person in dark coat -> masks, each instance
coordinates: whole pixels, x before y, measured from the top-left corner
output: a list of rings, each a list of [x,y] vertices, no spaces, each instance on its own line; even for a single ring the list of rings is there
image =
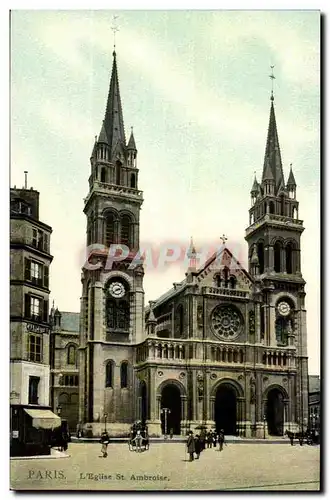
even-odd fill
[[[195,442],[194,437],[192,431],[189,431],[188,435],[187,444],[186,442],[187,450],[188,454],[189,452],[189,461],[193,461],[194,459],[195,446]]]
[[[225,441],[224,431],[222,428],[219,433],[219,451],[222,451],[223,450],[223,446]]]
[[[101,451],[103,458],[106,458],[107,456],[107,448],[110,441],[109,435],[107,431],[104,430],[101,435],[100,442],[102,446],[101,447]]]
[[[202,452],[205,448],[206,436],[206,432],[205,428],[202,428],[201,432],[200,433],[201,450]]]
[[[201,450],[201,444],[200,437],[201,436],[197,435],[195,437],[195,447],[196,459],[199,459]]]
[[[213,440],[212,436],[212,432],[210,430],[207,435],[207,447],[210,448],[212,447],[212,440]]]
[[[213,431],[212,436],[213,443],[213,447],[216,447],[217,441],[217,435],[216,431]]]

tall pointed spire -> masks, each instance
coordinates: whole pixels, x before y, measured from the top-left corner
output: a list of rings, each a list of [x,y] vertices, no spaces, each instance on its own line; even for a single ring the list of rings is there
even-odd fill
[[[112,71],[109,90],[106,109],[104,121],[104,125],[106,136],[107,137],[112,155],[117,142],[121,142],[125,148],[126,147],[126,143],[122,110],[119,87],[117,64],[115,51],[113,51],[113,62]]]
[[[274,106],[274,98],[272,93],[271,100],[270,116],[264,161],[262,181],[265,180],[269,173],[269,166],[275,181],[275,188],[277,192],[280,185],[284,183],[284,179],[283,172],[280,149],[277,130]]]
[[[136,151],[136,145],[133,132],[133,127],[131,127],[131,134],[128,143],[127,148],[128,150],[132,150]]]

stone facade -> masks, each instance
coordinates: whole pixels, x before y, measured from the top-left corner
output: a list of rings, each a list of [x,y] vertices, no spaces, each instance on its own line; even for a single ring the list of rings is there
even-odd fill
[[[52,228],[39,220],[39,194],[36,190],[24,188],[20,189],[10,188],[10,400],[11,404],[20,405],[36,404],[43,405],[49,405],[49,329],[48,305],[49,293],[49,267],[53,257],[50,253],[50,237]]]
[[[79,336],[79,324],[80,314],[71,312],[61,312],[53,307],[50,316],[52,326],[51,335],[51,356],[50,363],[51,389],[50,400],[54,412],[61,415],[62,419],[67,420],[70,430],[75,432],[78,423],[79,411],[79,379],[78,358]]]
[[[144,309],[143,266],[135,261],[139,243],[139,214],[143,199],[138,187],[137,151],[133,134],[126,144],[119,90],[116,57],[115,53],[105,118],[92,152],[89,188],[84,210],[87,218],[88,259],[82,271],[79,361],[79,419],[97,436],[107,420],[112,434],[124,434],[135,419],[147,421],[150,434],[159,435],[171,429],[176,435],[203,425],[224,429],[226,434],[265,437],[308,426],[308,388],[305,295],[300,265],[300,237],[304,227],[298,217],[295,180],[291,169],[286,185],[284,180],[272,97],[264,166],[261,183],[255,181],[252,189],[249,225],[246,231],[249,255],[249,270],[245,270],[225,246],[203,266],[197,270],[195,249],[191,246],[189,255],[190,263],[185,279]],[[128,251],[124,258],[118,258],[118,245],[124,245],[120,251]]]

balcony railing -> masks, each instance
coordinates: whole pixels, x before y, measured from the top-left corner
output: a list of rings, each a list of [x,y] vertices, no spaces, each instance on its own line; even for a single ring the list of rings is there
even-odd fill
[[[295,358],[292,352],[290,352],[283,350],[278,350],[268,349],[264,351],[262,357],[262,364],[268,367],[274,368],[275,367],[280,367],[284,368],[286,367],[295,368]]]
[[[267,213],[269,214],[264,214],[263,216],[258,219],[246,229],[246,234],[249,234],[255,230],[260,226],[266,221],[272,220],[283,224],[284,227],[288,223],[300,226],[304,225],[303,224],[303,220],[295,219],[291,217]]]
[[[110,184],[106,183],[102,183],[98,181],[94,181],[93,184],[93,190],[97,189],[98,190],[104,190],[108,192],[110,191],[116,194],[121,195],[129,195],[130,197],[134,196],[140,199],[142,199],[143,195],[143,192],[139,190],[132,188],[120,185]],[[86,197],[84,201],[86,202],[89,198],[91,193],[89,193],[87,197]]]
[[[156,333],[158,333],[165,330],[172,331],[172,313],[168,313],[163,315],[158,318],[157,319],[156,329]]]

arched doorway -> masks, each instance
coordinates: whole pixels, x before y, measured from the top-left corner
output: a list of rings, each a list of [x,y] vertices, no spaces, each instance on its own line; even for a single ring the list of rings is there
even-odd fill
[[[163,389],[161,395],[161,409],[167,408],[170,412],[167,412],[167,433],[169,433],[171,428],[173,430],[173,434],[180,435],[181,413],[181,397],[179,388],[173,384],[167,384]],[[163,410],[161,413],[161,419],[162,433],[165,434],[165,413]]]
[[[225,435],[236,435],[237,411],[236,391],[234,387],[229,384],[221,384],[218,388],[216,393],[215,404],[215,419],[214,417],[217,433],[223,428]]]
[[[279,389],[275,388],[269,391],[267,397],[266,417],[268,429],[268,434],[272,435],[279,436],[283,435],[284,417],[284,409],[283,394]]]
[[[143,423],[145,423],[148,418],[147,396],[147,389],[145,381],[140,382],[140,395],[139,393],[140,399],[140,418]]]

